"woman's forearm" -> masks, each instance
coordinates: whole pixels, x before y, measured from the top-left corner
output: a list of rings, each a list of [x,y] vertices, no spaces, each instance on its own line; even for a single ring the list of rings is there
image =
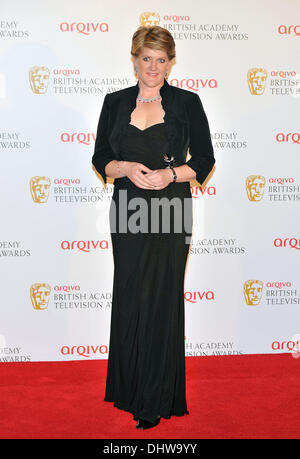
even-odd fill
[[[108,177],[113,178],[118,178],[123,177],[127,175],[127,161],[125,161],[111,160],[105,167],[105,172]]]
[[[196,173],[192,168],[187,165],[181,165],[183,166],[174,167],[174,170],[177,176],[176,182],[183,182],[192,180],[196,178]]]
[[[105,170],[106,175],[111,178],[118,178],[122,177],[127,176],[127,168],[128,162],[124,161],[112,160],[106,165]],[[174,170],[177,176],[176,182],[183,182],[192,180],[196,178],[196,172],[191,168],[187,165],[181,165],[183,166],[174,167]],[[170,177],[172,181],[173,175],[170,168]]]

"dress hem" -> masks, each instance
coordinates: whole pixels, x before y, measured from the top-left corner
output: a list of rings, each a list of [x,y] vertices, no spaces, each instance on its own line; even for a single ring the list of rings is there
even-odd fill
[[[132,414],[134,420],[138,420],[139,419],[138,415],[136,415],[134,410],[128,408],[121,404],[120,402],[112,400],[108,400],[107,398],[104,398],[105,403],[106,402],[113,403],[115,407],[121,410],[128,412]],[[181,412],[172,412],[172,413],[168,415],[166,414],[159,414],[160,418],[169,419],[172,417],[170,416],[182,416],[190,414],[188,410]],[[148,417],[143,417],[143,419],[150,421],[148,422],[153,422],[153,417],[152,419],[146,418]]]

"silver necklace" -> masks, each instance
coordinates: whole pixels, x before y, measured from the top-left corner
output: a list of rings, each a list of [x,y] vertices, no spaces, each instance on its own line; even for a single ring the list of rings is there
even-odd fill
[[[160,100],[162,99],[161,95],[156,96],[152,98],[146,99],[148,98],[143,98],[140,94],[140,92],[137,97],[137,101],[138,100],[143,103],[148,103]]]

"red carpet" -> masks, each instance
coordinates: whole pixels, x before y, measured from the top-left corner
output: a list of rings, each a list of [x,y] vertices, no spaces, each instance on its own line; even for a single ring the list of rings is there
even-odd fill
[[[260,355],[205,357],[186,357],[187,385],[187,401],[190,414],[183,417],[172,417],[168,420],[162,419],[159,425],[150,430],[140,431],[136,428],[131,414],[115,408],[112,403],[103,401],[107,361],[36,362],[16,363],[4,363],[0,364],[1,388],[1,405],[0,438],[31,438],[35,439],[58,438],[132,439],[145,438],[157,439],[246,438],[300,438],[300,428],[299,402],[300,366],[300,359],[294,359],[290,354]]]

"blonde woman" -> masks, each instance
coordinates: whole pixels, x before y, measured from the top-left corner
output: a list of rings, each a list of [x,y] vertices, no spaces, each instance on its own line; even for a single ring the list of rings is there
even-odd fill
[[[118,408],[132,413],[138,429],[147,429],[158,425],[161,418],[168,419],[172,416],[182,416],[189,413],[186,400],[184,330],[184,275],[192,228],[192,200],[189,181],[195,179],[202,184],[211,170],[215,162],[208,121],[199,96],[192,92],[169,85],[167,81],[168,73],[175,57],[175,45],[172,35],[161,26],[139,28],[133,35],[131,53],[138,84],[105,96],[99,121],[94,153],[92,162],[106,184],[107,177],[114,178],[114,189],[110,210],[110,224],[114,263],[114,273],[109,352],[105,396],[104,400],[113,403]],[[187,149],[192,157],[186,161]]]

